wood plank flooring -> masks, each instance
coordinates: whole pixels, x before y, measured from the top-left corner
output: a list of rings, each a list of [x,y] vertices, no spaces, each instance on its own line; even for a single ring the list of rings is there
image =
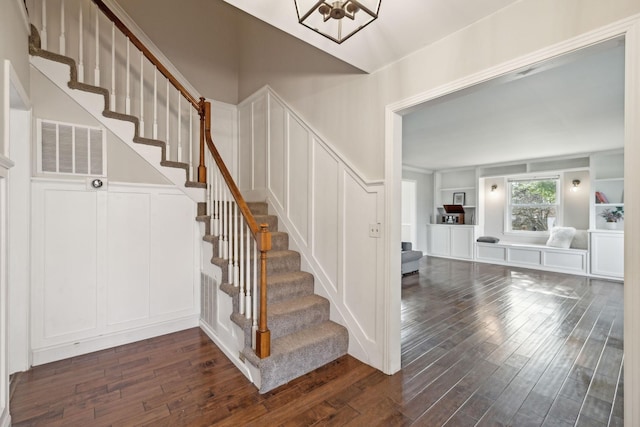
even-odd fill
[[[343,426],[384,426],[405,425],[428,426],[622,426],[623,402],[622,364],[623,330],[622,283],[528,270],[426,257],[421,260],[420,273],[402,278],[402,371],[390,377],[347,356],[262,396],[199,329],[193,329],[36,367],[16,377],[10,406],[14,426]]]

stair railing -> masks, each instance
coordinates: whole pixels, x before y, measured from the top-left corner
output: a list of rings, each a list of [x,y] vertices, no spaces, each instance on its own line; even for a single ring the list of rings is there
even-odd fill
[[[259,358],[270,356],[270,332],[267,325],[267,253],[271,248],[271,235],[266,224],[258,224],[215,146],[211,134],[211,104],[201,97],[195,98],[109,8],[102,0],[26,0],[32,23],[40,32],[41,48],[74,59],[76,64],[78,82],[91,84],[98,87],[110,85],[108,110],[138,117],[138,138],[149,134],[153,140],[165,139],[165,161],[182,163],[186,156],[189,166],[189,176],[194,181],[207,184],[206,198],[207,214],[211,218],[211,234],[218,237],[218,257],[228,260],[227,271],[228,282],[238,288],[240,313],[251,321],[253,347]],[[193,175],[193,158],[194,146],[199,153],[197,176]],[[57,34],[57,50],[52,42]]]

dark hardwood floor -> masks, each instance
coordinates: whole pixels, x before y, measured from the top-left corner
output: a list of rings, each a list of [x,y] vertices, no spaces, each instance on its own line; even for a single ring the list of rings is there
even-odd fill
[[[558,274],[426,257],[422,259],[420,273],[402,278],[402,371],[390,377],[347,356],[262,396],[198,328],[36,367],[16,377],[11,402],[13,426],[126,426],[131,425],[166,426],[306,426],[310,425],[357,426],[419,425],[424,426],[571,426],[622,426],[623,409],[622,356],[622,283]]]

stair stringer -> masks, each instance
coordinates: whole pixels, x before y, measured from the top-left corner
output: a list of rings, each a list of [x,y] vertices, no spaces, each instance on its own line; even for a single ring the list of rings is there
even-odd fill
[[[72,59],[53,54],[51,56],[60,57],[59,61],[31,54],[30,63],[53,83],[85,110],[149,163],[153,167],[195,202],[200,202],[205,199],[206,189],[201,187],[194,183],[188,183],[184,164],[164,160],[165,142],[138,137],[138,121],[136,117],[118,113],[108,110],[108,98],[105,94],[106,90],[74,81],[74,72],[75,64]],[[65,62],[59,62],[65,58]]]

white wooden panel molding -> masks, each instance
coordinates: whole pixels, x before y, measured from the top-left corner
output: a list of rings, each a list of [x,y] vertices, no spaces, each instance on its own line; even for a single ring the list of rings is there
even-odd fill
[[[287,216],[290,220],[292,226],[300,237],[302,245],[309,245],[310,227],[309,217],[312,189],[311,185],[312,181],[308,171],[312,170],[311,156],[310,154],[311,134],[298,120],[290,115],[287,115],[287,120],[288,132],[287,136],[288,148],[288,158],[296,159],[296,161],[288,162],[289,173],[287,207]]]
[[[150,229],[147,225],[150,217],[150,198],[148,194],[140,193],[123,192],[109,195],[107,218],[107,228],[109,232],[107,247],[107,258],[110,262],[107,271],[106,301],[107,319],[107,325],[113,325],[149,318],[149,295],[150,279],[149,275],[150,259],[149,249]]]
[[[275,100],[269,96],[268,101],[269,133],[268,146],[268,188],[273,196],[272,201],[278,204],[279,210],[287,210],[287,205],[286,200],[287,184],[285,179],[287,174],[287,155],[285,133],[288,130],[285,122],[285,109]]]
[[[326,284],[330,285],[333,292],[338,292],[338,261],[339,257],[338,246],[340,232],[339,225],[339,212],[341,203],[339,180],[340,166],[338,161],[313,138],[312,147],[313,164],[312,171],[312,210],[311,214],[312,224],[312,243],[310,247],[312,256],[318,261],[318,267],[323,273]]]
[[[266,197],[271,209],[278,215],[280,224],[290,237],[290,247],[301,253],[303,269],[315,275],[315,292],[331,300],[331,319],[348,327],[350,335],[349,354],[382,370],[383,356],[382,338],[384,334],[382,319],[384,295],[382,281],[384,268],[382,239],[369,237],[368,226],[372,223],[380,223],[384,206],[383,182],[367,180],[267,86],[239,105],[240,176],[245,181],[249,174],[247,168],[257,171],[250,187],[243,181],[240,189],[258,194],[260,182],[254,178],[267,166]],[[263,154],[257,144],[264,144],[260,137],[266,130],[268,139],[265,144],[270,150]],[[263,129],[263,123],[268,119],[269,129]]]
[[[195,221],[196,205],[185,195],[173,186],[110,183],[108,190],[88,190],[84,180],[50,180],[33,178],[32,189],[33,223],[32,304],[32,352],[35,365],[199,325],[199,240]]]

